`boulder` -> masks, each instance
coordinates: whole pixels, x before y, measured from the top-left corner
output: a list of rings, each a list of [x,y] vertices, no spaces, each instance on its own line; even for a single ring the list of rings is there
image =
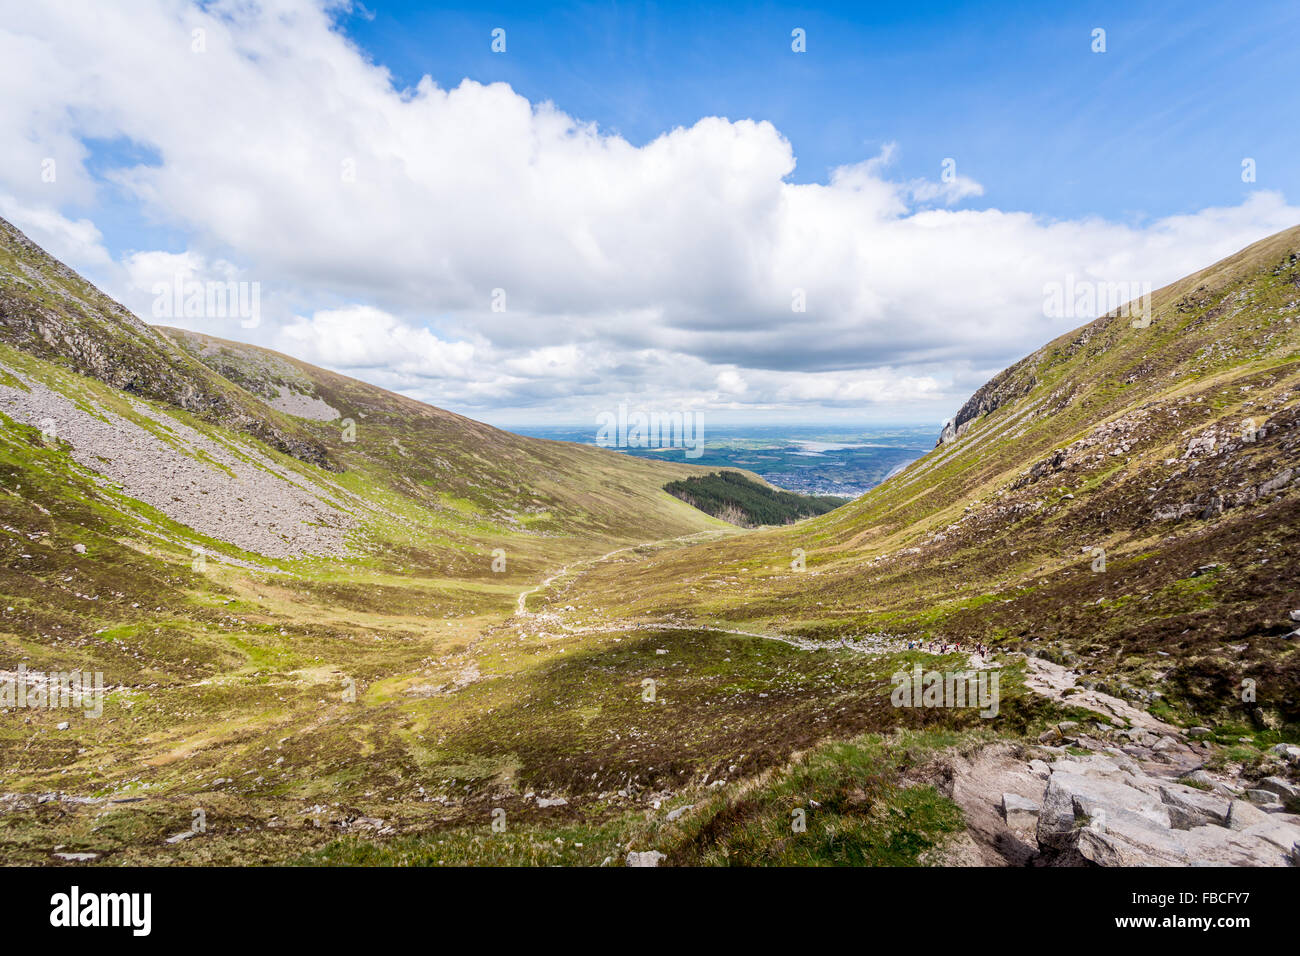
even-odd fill
[[[1243,837],[1249,837],[1264,841],[1276,848],[1283,857],[1293,854],[1300,845],[1300,827],[1274,819],[1268,819],[1263,822],[1252,825],[1240,831]]]
[[[1275,866],[1286,865],[1285,856],[1274,844],[1257,836],[1212,825],[1207,825],[1184,831],[1172,831],[1188,854],[1189,862],[1195,865],[1222,866]]]
[[[1097,821],[1077,831],[1077,850],[1084,858],[1100,866],[1155,866],[1185,864],[1189,862],[1187,851],[1174,832],[1154,824],[1141,817],[1126,814],[1116,818],[1108,818],[1104,824]]]
[[[1014,793],[1003,793],[1001,806],[1003,817],[1010,828],[1017,830],[1031,831],[1036,828],[1040,809],[1038,804],[1032,800]]]
[[[1214,787],[1219,782],[1203,769],[1198,769],[1186,775],[1184,779],[1192,783],[1201,785],[1208,788]]]
[[[631,867],[657,867],[662,860],[666,858],[666,855],[656,850],[640,851],[631,851],[627,854],[626,861],[626,866]]]
[[[1093,775],[1118,778],[1122,777],[1124,773],[1117,759],[1111,755],[1099,753],[1092,753],[1084,755],[1067,757],[1056,761],[1051,768],[1053,772]]]
[[[1119,769],[1131,776],[1138,777],[1144,776],[1143,772],[1137,763],[1129,756],[1117,748],[1107,747],[1104,752],[1111,757]]]
[[[1251,826],[1268,821],[1269,817],[1261,810],[1244,800],[1233,800],[1231,804],[1227,824],[1230,829],[1238,831],[1243,831]]]
[[[1272,791],[1261,789],[1247,789],[1244,795],[1246,800],[1255,805],[1261,807],[1273,804],[1281,805],[1278,795]]]
[[[1220,826],[1227,826],[1231,802],[1224,797],[1177,784],[1162,784],[1159,788],[1160,798],[1168,810],[1172,827],[1181,830],[1189,830],[1195,827],[1212,824]]]
[[[1300,788],[1277,776],[1271,776],[1265,778],[1258,783],[1258,789],[1273,792],[1285,803],[1300,798]]]
[[[1108,827],[1127,820],[1169,829],[1171,823],[1169,813],[1158,797],[1117,780],[1059,770],[1054,770],[1045,792],[1036,832],[1040,846],[1057,849],[1067,848],[1074,840],[1077,826],[1098,821]]]

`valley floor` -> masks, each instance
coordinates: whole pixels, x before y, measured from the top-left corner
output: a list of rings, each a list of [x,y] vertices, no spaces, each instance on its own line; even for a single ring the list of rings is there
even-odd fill
[[[932,653],[878,633],[826,643],[792,635],[676,620],[614,620],[574,601],[584,574],[610,561],[672,550],[720,532],[619,548],[572,563],[519,590],[496,594],[478,611],[432,617],[356,607],[342,624],[299,603],[289,582],[223,569],[232,597],[213,608],[213,628],[239,633],[256,667],[110,691],[112,713],[100,721],[34,710],[9,742],[0,807],[0,859],[12,864],[523,864],[630,865],[674,864],[1041,865],[1089,862],[1284,864],[1300,818],[1286,812],[1284,791],[1267,799],[1245,789],[1223,752],[1238,740],[1197,741],[1125,701],[1078,687],[1065,667],[1015,654]],[[914,667],[951,672],[981,668],[1001,675],[998,716],[984,720],[974,708],[893,707],[891,675]],[[1281,769],[1300,752],[1260,738],[1251,747]],[[1108,826],[1094,826],[1099,809],[1111,809]]]

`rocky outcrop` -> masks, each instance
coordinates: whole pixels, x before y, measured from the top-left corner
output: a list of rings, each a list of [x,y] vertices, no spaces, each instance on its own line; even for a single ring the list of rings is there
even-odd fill
[[[971,834],[995,862],[1014,865],[1181,866],[1287,866],[1300,859],[1300,815],[1265,811],[1245,801],[1203,790],[1144,769],[1121,752],[1075,755],[1057,747],[1032,760],[1015,759],[1005,745],[994,745],[944,772],[951,782],[944,790],[963,808]]]
[[[1230,774],[1211,774],[1204,765],[1216,745],[1198,740],[1119,699],[1076,687],[1072,671],[1029,657],[1028,689],[1094,713],[1095,721],[1062,721],[1041,735],[1038,748],[993,743],[972,754],[946,756],[924,777],[961,806],[979,863],[1040,866],[1081,865],[1112,866],[1287,866],[1300,862],[1300,814],[1291,812],[1298,789],[1293,780],[1300,772],[1300,747],[1278,744],[1269,760],[1283,770],[1252,782]]]
[[[223,381],[121,305],[98,291],[69,268],[48,255],[11,224],[0,217],[0,248],[11,254],[16,264],[10,269],[0,268],[0,341],[118,389],[180,408],[212,423],[242,431],[291,456],[329,470],[337,470],[324,447],[310,435],[279,419],[254,397]]]
[[[1029,369],[1036,356],[1032,356],[1003,371],[977,390],[959,410],[957,414],[945,424],[936,446],[958,439],[978,419],[1026,395],[1034,389],[1039,382]]]

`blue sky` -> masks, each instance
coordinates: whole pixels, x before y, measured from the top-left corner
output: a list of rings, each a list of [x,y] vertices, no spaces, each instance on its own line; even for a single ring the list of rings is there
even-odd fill
[[[933,178],[946,156],[985,186],[985,195],[969,205],[1027,210],[1051,217],[1102,216],[1133,221],[1239,202],[1248,189],[1240,177],[1243,156],[1257,160],[1258,185],[1300,195],[1300,96],[1300,3],[878,3],[783,5],[622,4],[431,4],[402,0],[374,0],[345,22],[347,33],[406,86],[428,73],[443,87],[465,78],[505,81],[534,102],[549,99],[577,118],[593,120],[638,144],[706,115],[769,120],[792,141],[798,161],[794,182],[825,182],[829,169],[874,154],[884,142],[898,142],[897,166],[901,175]],[[488,36],[495,26],[507,29],[507,53],[491,53]],[[797,26],[807,31],[807,53],[793,54],[789,32]],[[1092,29],[1106,29],[1106,53],[1092,53]]]
[[[1090,317],[1050,315],[1044,292],[1065,283],[1164,285],[1299,221],[1300,3],[710,5],[494,4],[490,8],[382,0],[349,6],[330,0],[136,0],[129,7],[90,0],[0,1],[0,213],[147,320],[254,342],[493,423],[583,423],[618,406],[705,411],[717,421],[940,422],[995,372]],[[261,289],[258,322],[159,314],[158,283],[253,282]],[[506,30],[505,53],[490,49],[495,28]],[[807,52],[792,51],[792,30],[804,30]]]

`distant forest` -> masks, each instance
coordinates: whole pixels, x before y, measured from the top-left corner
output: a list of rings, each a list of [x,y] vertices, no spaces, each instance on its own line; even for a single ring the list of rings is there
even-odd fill
[[[669,493],[710,515],[743,527],[788,524],[800,519],[829,512],[850,500],[833,496],[808,496],[774,489],[748,479],[738,472],[724,471],[671,482],[664,486]]]

